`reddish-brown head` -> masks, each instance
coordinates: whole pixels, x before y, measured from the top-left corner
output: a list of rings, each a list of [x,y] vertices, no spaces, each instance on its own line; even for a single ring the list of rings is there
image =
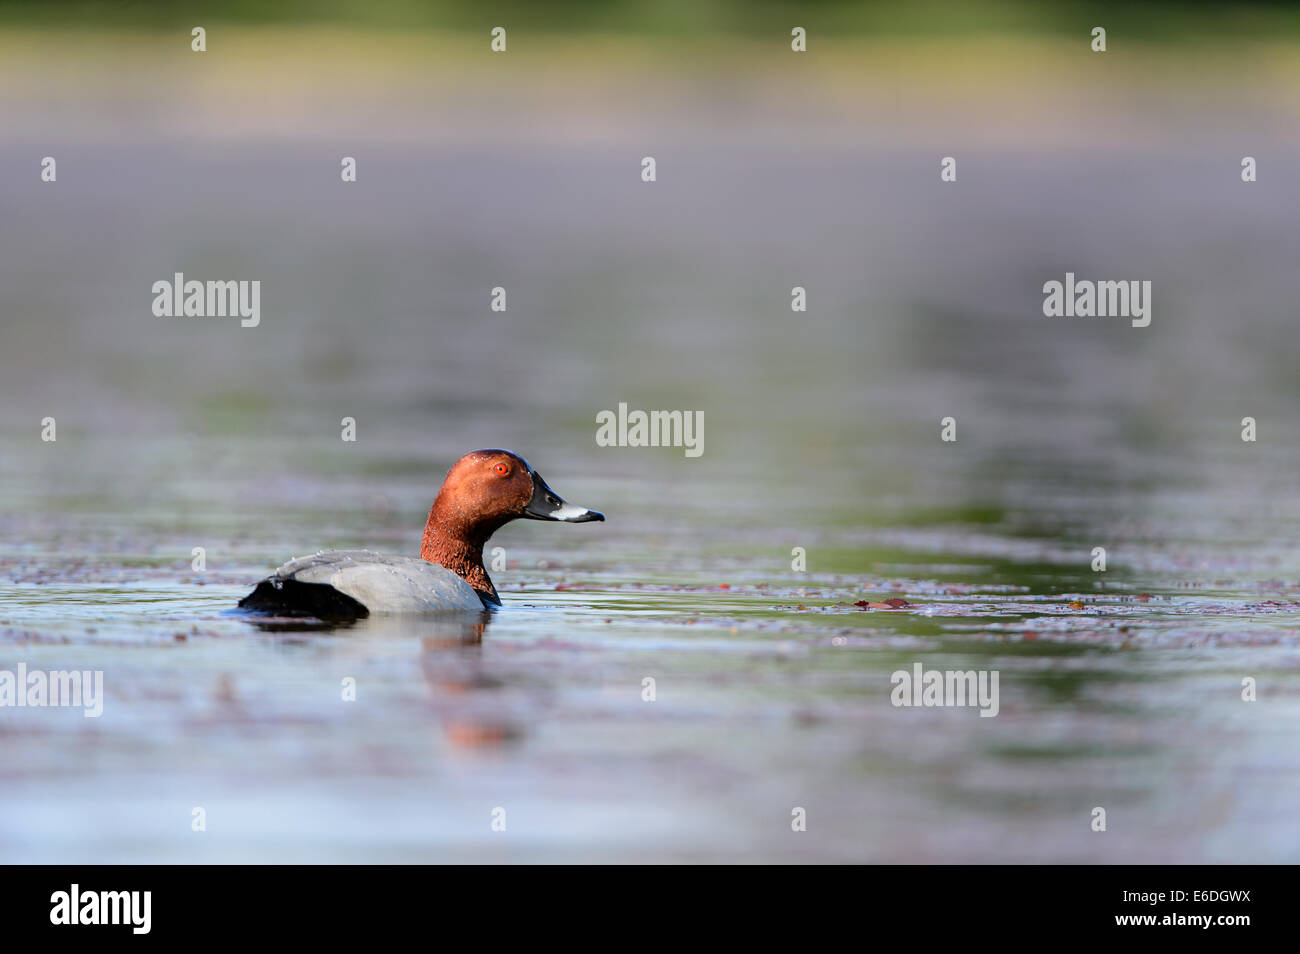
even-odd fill
[[[497,594],[482,564],[482,548],[493,533],[510,520],[525,518],[571,522],[602,521],[603,514],[569,504],[552,491],[522,457],[507,450],[485,449],[466,454],[453,465],[446,477],[430,512],[422,543],[422,557],[454,571],[464,578],[489,602],[498,603]]]

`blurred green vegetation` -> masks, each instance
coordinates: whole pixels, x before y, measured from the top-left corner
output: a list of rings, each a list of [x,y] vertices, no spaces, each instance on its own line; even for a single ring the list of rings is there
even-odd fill
[[[510,0],[489,4],[448,0],[214,0],[199,9],[185,0],[153,0],[104,3],[75,0],[53,4],[45,0],[0,0],[0,26],[56,26],[67,29],[126,28],[168,30],[220,22],[275,25],[330,25],[382,29],[478,31],[501,25],[528,33],[590,32],[671,36],[700,34],[787,35],[792,25],[804,26],[814,44],[817,34],[906,36],[985,34],[1040,35],[1085,35],[1094,26],[1105,26],[1110,36],[1134,36],[1148,41],[1256,37],[1300,32],[1300,5],[1284,0],[1256,0],[1240,3],[1206,0],[1149,0],[1122,4],[1080,0],[1045,3],[1032,0],[885,0],[777,2],[767,0]]]

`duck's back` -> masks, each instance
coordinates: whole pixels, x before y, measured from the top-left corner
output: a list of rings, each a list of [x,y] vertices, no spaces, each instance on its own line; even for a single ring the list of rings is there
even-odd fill
[[[286,562],[238,604],[244,608],[270,612],[332,617],[395,613],[424,613],[440,611],[482,611],[485,606],[476,591],[458,575],[437,564],[418,558],[387,555],[367,550],[327,550]]]

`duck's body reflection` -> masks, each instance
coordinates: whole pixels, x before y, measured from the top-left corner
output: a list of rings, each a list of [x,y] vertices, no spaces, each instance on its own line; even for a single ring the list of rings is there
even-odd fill
[[[279,634],[305,633],[347,635],[349,647],[371,647],[381,643],[409,644],[413,637],[419,640],[420,651],[418,662],[422,678],[431,691],[432,708],[444,742],[456,750],[477,751],[497,749],[524,736],[523,719],[512,718],[499,703],[498,691],[507,688],[507,682],[489,671],[483,653],[483,637],[494,615],[486,610],[474,613],[447,613],[416,618],[408,616],[375,616],[363,619],[331,622],[307,618],[271,617],[250,618],[249,622],[264,632]],[[320,646],[318,641],[303,640],[303,644]]]

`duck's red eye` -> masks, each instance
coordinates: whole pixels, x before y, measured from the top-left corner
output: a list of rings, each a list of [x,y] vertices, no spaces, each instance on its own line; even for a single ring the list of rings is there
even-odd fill
[[[509,465],[504,462],[499,462],[494,465],[493,469],[495,473],[501,476],[505,476],[509,474],[510,470]]]

